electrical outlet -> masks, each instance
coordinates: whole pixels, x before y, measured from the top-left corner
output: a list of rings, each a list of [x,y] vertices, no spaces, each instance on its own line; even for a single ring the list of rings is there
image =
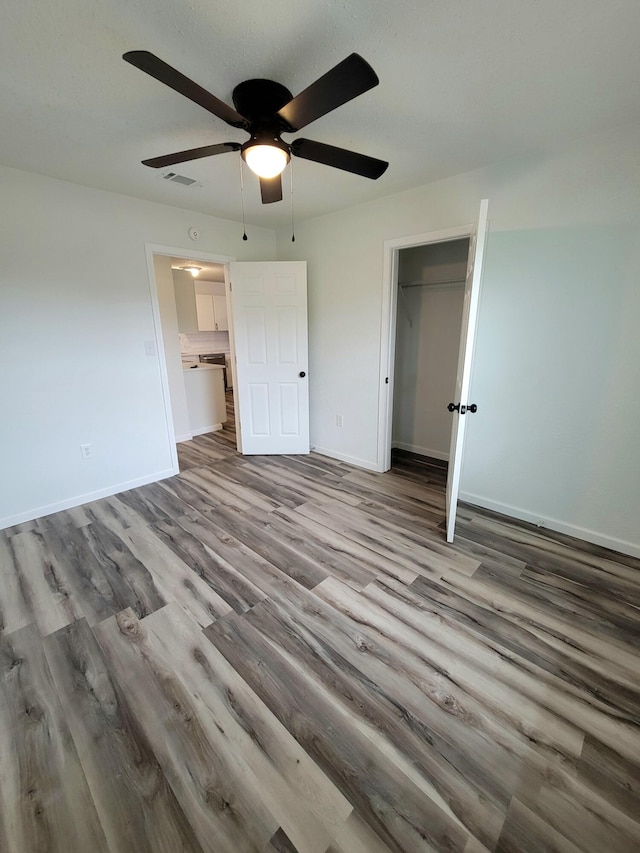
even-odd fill
[[[156,356],[156,346],[154,340],[144,341],[144,348],[146,356]]]
[[[88,459],[93,457],[93,450],[91,444],[80,444],[81,455],[82,459]]]
[[[336,426],[339,427],[343,427],[343,416],[340,414],[336,414]]]

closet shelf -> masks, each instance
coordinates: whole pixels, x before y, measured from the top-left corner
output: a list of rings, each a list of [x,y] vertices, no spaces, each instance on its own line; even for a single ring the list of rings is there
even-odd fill
[[[464,284],[466,280],[465,278],[456,278],[454,279],[449,279],[433,281],[421,281],[404,282],[399,284],[400,288],[424,286],[438,286],[445,285]]]

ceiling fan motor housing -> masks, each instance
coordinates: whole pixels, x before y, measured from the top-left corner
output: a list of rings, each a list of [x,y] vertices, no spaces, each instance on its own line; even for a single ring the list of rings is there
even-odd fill
[[[264,79],[250,79],[239,84],[233,90],[232,99],[236,110],[252,124],[258,125],[266,122],[275,123],[274,118],[279,125],[279,131],[286,130],[288,126],[283,120],[276,116],[277,111],[292,100],[292,94],[286,87],[279,83]]]

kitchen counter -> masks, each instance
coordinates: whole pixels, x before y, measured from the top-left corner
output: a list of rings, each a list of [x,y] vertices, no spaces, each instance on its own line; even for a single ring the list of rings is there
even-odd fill
[[[207,364],[193,361],[195,362],[182,362],[183,370],[204,370],[202,371],[211,370],[216,370],[221,371],[225,368],[221,365],[211,364]]]
[[[224,369],[222,365],[213,365],[196,362],[183,362],[183,374],[191,436],[220,430],[227,419],[223,373]]]

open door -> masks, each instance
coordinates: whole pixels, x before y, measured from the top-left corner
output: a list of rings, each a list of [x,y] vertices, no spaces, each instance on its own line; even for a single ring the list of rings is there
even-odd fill
[[[475,339],[480,292],[483,259],[487,227],[488,200],[484,199],[481,203],[477,229],[471,239],[466,279],[456,384],[455,401],[448,406],[453,416],[446,493],[447,542],[453,542],[462,465],[462,458],[467,418],[475,411],[475,406],[468,401],[472,361]]]
[[[309,452],[307,296],[306,262],[231,262],[229,266],[230,296],[233,339],[236,359],[234,389],[241,428],[238,450],[244,454],[305,454]]]

